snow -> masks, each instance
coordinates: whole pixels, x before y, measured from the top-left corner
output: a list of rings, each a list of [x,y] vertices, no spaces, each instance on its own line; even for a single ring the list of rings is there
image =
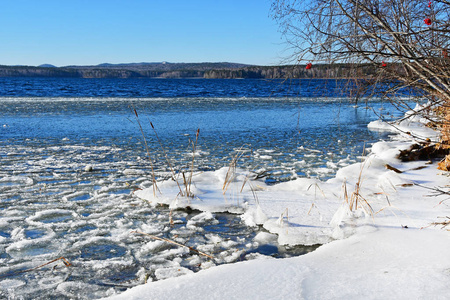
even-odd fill
[[[208,268],[196,273],[189,272],[180,266],[173,265],[159,272],[157,278],[165,279],[135,287],[109,299],[394,299],[447,299],[450,292],[450,232],[430,224],[450,215],[450,208],[443,195],[430,197],[431,191],[422,187],[445,187],[448,183],[448,174],[437,170],[437,162],[432,163],[421,161],[402,163],[395,157],[399,150],[408,148],[412,143],[410,134],[401,133],[391,140],[374,144],[369,155],[359,163],[346,166],[340,169],[334,178],[324,181],[301,178],[272,186],[265,185],[263,181],[251,180],[252,172],[231,168],[223,168],[217,171],[194,174],[191,187],[195,198],[182,197],[175,181],[169,180],[158,184],[162,194],[154,195],[152,188],[135,192],[136,196],[146,200],[153,205],[166,204],[173,208],[190,207],[204,212],[190,222],[189,226],[196,226],[196,222],[211,219],[211,213],[225,211],[242,214],[242,218],[248,226],[262,225],[268,232],[258,234],[253,241],[264,244],[277,239],[281,245],[304,245],[325,244],[314,251],[300,257],[281,259],[265,258]],[[423,126],[421,118],[412,115],[399,124],[401,130],[424,138],[437,139],[437,133]],[[346,200],[358,196],[358,209],[350,210]],[[151,251],[160,244],[152,241],[143,246],[142,252]],[[394,130],[374,121],[369,128]],[[232,180],[224,191],[224,183],[227,173],[232,175]],[[233,262],[240,254],[238,250],[234,255],[226,258]],[[386,164],[402,171],[398,173],[386,168]]]
[[[373,228],[373,232],[368,232],[326,244],[313,252],[296,258],[255,260],[217,267],[201,271],[195,274],[149,283],[132,289],[110,299],[324,299],[448,299],[450,270],[450,263],[448,233],[437,230],[409,230],[389,228],[379,229]]]
[[[438,141],[439,133],[430,128],[422,126],[430,121],[415,113],[416,112],[424,109],[430,106],[430,104],[420,105],[418,103],[414,109],[405,113],[405,118],[404,118],[397,122],[389,123],[378,120],[369,123],[368,128],[372,130],[385,130],[392,131],[399,134],[400,136],[407,137],[411,136],[411,132],[416,137],[424,139],[429,138],[433,141]]]

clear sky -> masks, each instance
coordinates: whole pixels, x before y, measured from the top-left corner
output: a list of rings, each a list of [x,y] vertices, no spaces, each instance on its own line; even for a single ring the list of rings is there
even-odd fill
[[[75,65],[93,65],[104,63],[157,62],[163,61],[174,62],[232,62],[263,65],[275,65],[280,63],[285,55],[284,46],[276,22],[269,17],[271,0],[0,0],[0,65],[29,65],[34,66],[46,63],[58,66]]]

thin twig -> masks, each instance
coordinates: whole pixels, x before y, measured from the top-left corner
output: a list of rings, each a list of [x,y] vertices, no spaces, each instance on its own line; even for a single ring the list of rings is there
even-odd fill
[[[15,275],[32,271],[36,270],[50,264],[55,262],[59,260],[62,260],[65,266],[68,267],[72,266],[70,262],[65,258],[63,257],[59,257],[59,258],[52,260],[46,263],[40,265],[36,267],[20,271],[9,274],[4,275],[0,275],[0,278],[3,278]]]
[[[180,192],[180,195],[183,196],[183,193],[179,183],[176,177],[176,175],[174,169],[171,164],[166,151],[165,150],[162,143],[152,122],[149,122],[154,132],[158,142],[159,143],[167,162],[170,169],[172,173],[172,177],[175,182],[176,182]]]
[[[191,197],[195,196],[194,195],[193,196],[190,189],[191,187],[192,180],[194,169],[194,164],[196,152],[197,145],[200,131],[199,127],[196,132],[196,138],[194,143],[193,144],[193,156],[191,166],[191,171],[187,182],[186,189],[186,196]]]
[[[155,198],[157,189],[159,192],[159,188],[157,187],[156,178],[155,174],[154,167],[150,154],[149,148],[145,136],[137,111],[133,104],[131,104],[132,112],[134,112],[136,121],[137,121],[138,125],[144,141],[145,147],[150,164],[152,172],[152,176],[153,186],[152,184],[153,190],[153,194]]]
[[[162,241],[173,244],[178,246],[185,247],[194,252],[205,256],[209,258],[214,259],[212,256],[202,252],[192,247],[178,243],[169,239],[165,238],[158,237],[150,234],[139,231],[132,231],[131,233],[141,234],[142,235],[148,236],[154,239]]]
[[[450,196],[450,192],[448,191],[443,190],[439,188],[433,187],[434,188],[428,187],[417,183],[413,183],[418,186],[429,190],[434,191],[434,194],[426,195],[429,197],[436,197],[444,195]],[[449,198],[443,199],[445,200],[440,201],[438,205],[435,206],[437,206],[448,200],[449,200]]]

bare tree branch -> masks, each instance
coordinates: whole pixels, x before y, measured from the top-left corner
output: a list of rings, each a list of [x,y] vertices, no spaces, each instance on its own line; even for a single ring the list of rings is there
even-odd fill
[[[279,23],[280,28],[293,50],[293,58],[297,63],[316,62],[334,64],[338,63],[355,67],[353,72],[350,67],[347,76],[357,84],[349,85],[350,89],[360,89],[362,84],[365,88],[373,89],[383,85],[386,94],[396,105],[410,109],[402,98],[402,92],[408,89],[418,96],[429,101],[431,107],[439,106],[447,110],[450,106],[450,12],[450,0],[434,0],[431,6],[424,0],[312,0],[308,1],[290,0],[273,0],[272,9],[272,16]],[[450,127],[450,117],[444,116],[440,119],[428,117],[429,109],[418,112],[439,125]],[[367,65],[378,72],[374,75],[357,77],[358,69]],[[354,95],[361,95],[361,92],[355,91]]]

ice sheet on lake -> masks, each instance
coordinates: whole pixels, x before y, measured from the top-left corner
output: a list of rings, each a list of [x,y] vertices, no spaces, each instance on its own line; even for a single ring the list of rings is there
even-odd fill
[[[388,141],[382,141],[373,145],[371,153],[360,162],[339,169],[335,177],[324,182],[314,179],[302,178],[273,186],[267,186],[260,182],[249,182],[257,196],[250,197],[252,190],[243,192],[244,204],[233,203],[245,210],[243,217],[248,224],[254,224],[262,210],[267,218],[263,223],[263,227],[276,234],[279,242],[288,244],[303,243],[329,243],[306,255],[290,259],[274,260],[258,260],[219,267],[178,278],[174,278],[134,288],[110,299],[197,299],[388,299],[447,299],[450,292],[449,280],[450,260],[448,253],[450,242],[447,231],[431,225],[441,217],[449,215],[448,197],[443,194],[429,198],[430,191],[416,184],[425,185],[430,188],[448,186],[448,174],[438,171],[436,162],[429,164],[423,161],[403,163],[395,157],[401,149],[408,149],[411,144],[411,134]],[[213,211],[220,208],[222,190],[219,184],[212,184],[225,170],[220,170],[219,174],[214,173],[202,174],[202,178],[212,178],[211,182],[199,180],[198,184],[200,208]],[[436,132],[430,133],[419,120],[406,119],[409,123],[406,128],[413,136],[436,137]],[[359,208],[351,210],[345,200],[359,195]],[[201,198],[204,194],[217,196],[208,207],[206,198]],[[272,238],[268,233],[256,235],[255,240],[264,240]],[[387,163],[403,172],[398,173],[385,167]],[[158,203],[158,197],[151,197],[147,200]]]

